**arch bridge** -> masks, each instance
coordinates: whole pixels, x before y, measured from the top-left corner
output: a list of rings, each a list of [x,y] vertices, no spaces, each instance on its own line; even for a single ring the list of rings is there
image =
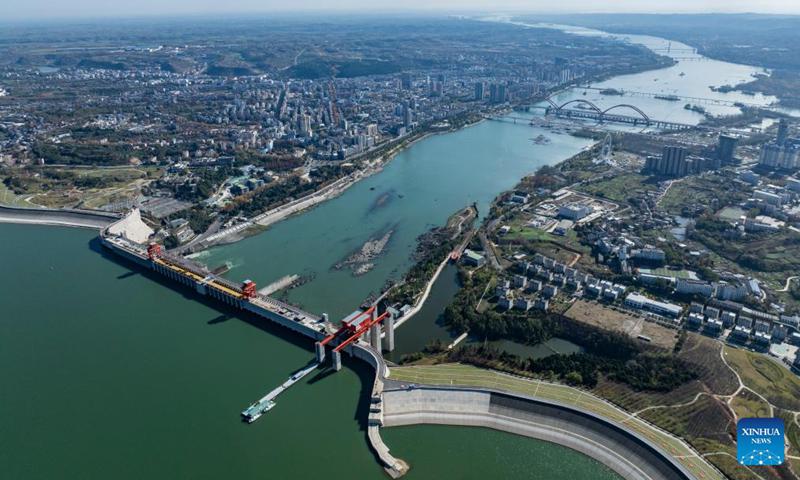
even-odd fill
[[[578,109],[566,109],[570,105],[584,105],[588,108],[582,109],[587,112],[593,112],[592,115],[596,115],[598,120],[602,122],[605,118],[610,116],[609,112],[620,109],[624,109],[631,110],[637,114],[648,126],[654,122],[650,118],[644,111],[632,104],[620,104],[614,105],[604,110],[591,101],[584,99],[576,99],[568,101],[560,105],[554,102],[552,98],[545,99],[550,105],[551,108],[548,108],[548,113],[554,110],[557,115],[565,114],[570,116]]]
[[[617,104],[605,109],[601,108],[590,100],[582,99],[575,99],[559,104],[549,97],[544,100],[550,105],[546,109],[546,114],[553,114],[562,117],[596,120],[601,123],[605,122],[622,123],[636,126],[640,125],[651,126],[672,130],[684,130],[694,127],[691,125],[654,119],[638,107],[634,105],[625,103]],[[572,105],[582,105],[582,108],[566,108]]]

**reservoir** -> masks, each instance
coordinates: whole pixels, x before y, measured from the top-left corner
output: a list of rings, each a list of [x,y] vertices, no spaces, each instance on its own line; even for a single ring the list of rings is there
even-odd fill
[[[235,479],[285,478],[385,478],[366,443],[364,391],[370,383],[367,366],[352,361],[338,374],[313,373],[278,399],[277,406],[252,426],[241,423],[238,412],[313,358],[305,340],[201,302],[191,292],[163,283],[100,252],[92,231],[48,227],[0,225],[0,263],[9,274],[0,277],[0,468],[6,478]],[[484,216],[493,197],[539,167],[557,163],[589,146],[589,141],[509,122],[485,121],[460,131],[427,138],[398,155],[382,172],[359,183],[334,200],[275,225],[262,234],[202,253],[199,259],[213,267],[230,261],[230,279],[253,278],[261,287],[290,273],[305,276],[309,281],[289,293],[288,299],[315,313],[327,312],[335,322],[390,280],[401,278],[410,266],[417,237],[473,201]],[[419,426],[383,430],[393,454],[411,463],[409,478],[530,478],[530,472],[548,472],[542,479],[614,479],[618,477],[593,460],[559,446],[483,429]],[[680,95],[711,92],[708,87],[743,81],[760,69],[718,62],[706,73],[690,71],[689,61],[667,69],[608,80],[604,85],[646,91],[661,88]],[[430,309],[397,330],[398,348],[412,351],[438,333],[432,331],[448,296],[455,294],[454,272],[444,274]],[[367,242],[388,235],[388,242],[370,270],[358,277],[352,270],[333,268]],[[693,123],[700,120],[680,102],[628,98],[656,118]],[[584,96],[579,88],[558,97]],[[550,143],[532,141],[541,133]],[[556,350],[570,345],[549,345]]]
[[[365,428],[371,372],[364,363],[345,360],[345,368],[335,374],[322,370],[312,373],[277,399],[277,405],[254,424],[241,422],[240,411],[314,357],[304,339],[219,309],[217,304],[203,304],[193,292],[162,282],[101,251],[91,230],[0,224],[0,263],[9,274],[0,276],[0,430],[0,471],[6,479],[202,479],[327,478],[339,480],[387,478],[367,445]],[[564,447],[486,429],[417,426],[383,429],[392,452],[411,463],[410,479],[466,478],[527,478],[531,471],[553,471],[557,460],[568,466],[546,477],[558,480],[577,478],[619,480],[615,474],[593,460]]]

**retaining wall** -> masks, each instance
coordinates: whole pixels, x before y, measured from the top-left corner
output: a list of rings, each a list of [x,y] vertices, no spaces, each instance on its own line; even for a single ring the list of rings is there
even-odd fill
[[[418,387],[411,389],[399,389],[385,390],[383,394],[383,426],[397,426],[419,424],[439,424],[486,427],[560,444],[589,456],[608,466],[624,478],[630,480],[694,480],[693,476],[681,465],[648,441],[593,414],[542,400],[520,397],[478,389],[466,389],[427,387]]]
[[[118,214],[107,212],[72,209],[22,208],[16,207],[0,206],[0,222],[13,223],[50,225],[80,227],[101,229],[120,219]]]

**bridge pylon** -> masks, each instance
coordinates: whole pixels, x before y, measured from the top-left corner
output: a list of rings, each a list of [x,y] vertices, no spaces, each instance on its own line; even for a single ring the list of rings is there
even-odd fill
[[[334,370],[335,371],[340,371],[342,367],[341,358],[341,354],[339,351],[335,350],[333,352],[332,350],[331,360],[332,366]]]
[[[326,354],[325,350],[325,346],[321,344],[322,343],[318,341],[314,343],[315,347],[315,354],[317,363],[321,363],[320,364],[324,361]]]
[[[381,331],[380,324],[375,324],[370,327],[370,343],[377,352],[381,352]]]
[[[393,316],[389,315],[384,322],[385,330],[385,350],[389,352],[393,351],[395,347],[395,338],[394,334],[395,324],[395,320]]]

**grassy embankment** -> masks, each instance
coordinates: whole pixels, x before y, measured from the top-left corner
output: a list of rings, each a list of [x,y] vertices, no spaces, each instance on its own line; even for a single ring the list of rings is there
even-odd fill
[[[624,425],[659,446],[672,455],[678,457],[683,464],[699,478],[710,479],[721,478],[718,473],[696,457],[693,451],[681,442],[586,391],[563,385],[515,377],[508,375],[467,365],[453,364],[442,365],[397,367],[391,368],[391,378],[399,381],[435,385],[456,385],[489,388],[552,401],[592,412],[605,418]]]

